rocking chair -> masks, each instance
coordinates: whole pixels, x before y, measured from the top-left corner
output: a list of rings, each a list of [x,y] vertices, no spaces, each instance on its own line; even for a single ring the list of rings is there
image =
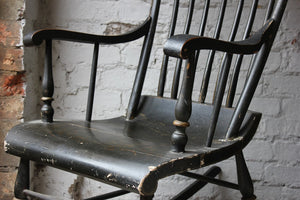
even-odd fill
[[[191,185],[185,188],[172,199],[183,200],[189,198],[208,183],[214,184],[240,191],[243,199],[255,199],[253,184],[242,151],[254,136],[262,114],[248,109],[269,54],[288,0],[270,0],[266,7],[265,19],[258,31],[252,31],[253,24],[258,6],[258,0],[252,1],[246,26],[239,26],[244,7],[244,0],[233,1],[237,6],[235,16],[232,21],[232,29],[228,40],[221,40],[220,35],[227,6],[227,0],[221,0],[213,4],[214,10],[218,4],[219,13],[213,37],[205,37],[211,3],[209,0],[201,1],[202,17],[199,21],[199,34],[189,34],[190,28],[195,26],[192,21],[194,13],[199,10],[195,9],[195,0],[189,0],[187,12],[183,34],[174,34],[181,6],[179,0],[174,0],[173,10],[168,38],[164,46],[163,61],[158,85],[157,96],[141,95],[154,38],[161,4],[160,0],[153,0],[149,17],[139,26],[126,34],[110,36],[97,35],[54,29],[45,29],[36,31],[24,37],[24,46],[39,45],[45,41],[45,61],[42,94],[43,105],[41,111],[42,120],[23,123],[16,126],[6,135],[5,146],[6,152],[21,158],[15,186],[15,197],[22,199],[33,197],[40,199],[52,199],[47,195],[30,190],[29,181],[29,161],[37,162],[97,180],[120,188],[120,190],[88,199],[106,199],[132,192],[139,194],[141,199],[153,199],[160,179],[177,174],[195,179]],[[103,120],[92,120],[92,114],[99,46],[133,41],[143,37],[144,41],[142,48],[126,116]],[[52,40],[61,40],[92,44],[94,49],[85,120],[53,120],[54,110],[52,106],[54,87],[52,72]],[[214,165],[203,176],[189,171],[220,162],[235,155],[237,171],[237,184],[214,178],[222,170]],[[168,94],[165,90],[169,59],[177,58],[172,86]],[[253,55],[245,82],[239,80],[243,57]],[[200,87],[199,100],[194,100],[196,79],[197,69],[203,70],[202,84]],[[211,85],[211,73],[213,66],[220,66],[215,86]],[[207,66],[201,66],[198,62],[199,54],[207,51]],[[216,65],[217,59],[214,59],[217,52],[224,52],[223,59]],[[215,88],[211,102],[206,99],[211,87]],[[236,35],[244,28],[242,39],[236,40]],[[238,83],[242,85],[242,93],[236,94]],[[183,71],[180,66],[186,61]],[[238,100],[233,99],[238,96]]]

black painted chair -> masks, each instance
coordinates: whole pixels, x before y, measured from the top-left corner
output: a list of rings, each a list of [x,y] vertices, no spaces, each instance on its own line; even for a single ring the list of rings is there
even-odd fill
[[[178,12],[181,7],[179,0],[175,0],[168,39],[164,47],[164,55],[157,96],[145,96],[141,95],[159,13],[160,0],[153,0],[149,16],[144,23],[129,33],[116,36],[101,36],[61,30],[40,30],[28,35],[24,39],[24,45],[39,45],[45,40],[46,48],[43,87],[42,121],[27,122],[14,127],[6,137],[5,148],[8,153],[21,157],[20,165],[15,187],[15,197],[22,198],[29,196],[47,200],[52,197],[29,190],[29,161],[34,161],[88,177],[121,188],[121,190],[88,199],[104,199],[132,192],[139,194],[141,199],[152,199],[157,188],[158,180],[178,173],[196,180],[173,198],[180,200],[187,199],[208,183],[211,183],[241,191],[242,199],[255,199],[252,181],[245,162],[242,151],[252,138],[262,117],[260,113],[249,111],[248,108],[266,62],[288,0],[269,0],[268,4],[259,5],[257,0],[252,1],[247,25],[243,26],[244,31],[240,40],[235,39],[237,32],[241,32],[240,20],[244,10],[244,0],[234,1],[237,6],[235,16],[232,20],[232,29],[228,41],[219,39],[227,4],[227,0],[213,2],[213,7],[219,6],[219,16],[216,22],[214,37],[204,37],[211,1],[202,1],[202,18],[199,22],[199,35],[189,35],[195,0],[190,0],[189,4],[184,34],[174,34]],[[91,120],[99,44],[113,44],[132,41],[141,37],[145,37],[126,116],[104,120]],[[53,109],[51,105],[54,86],[52,75],[51,47],[52,40],[63,40],[94,44],[94,50],[86,115],[86,119],[82,121],[53,121]],[[238,184],[228,182],[213,178],[222,170],[214,165],[203,176],[189,171],[217,163],[233,156],[236,158]],[[209,51],[206,66],[198,66],[198,69],[204,69],[199,101],[192,100],[194,80],[200,51]],[[164,97],[168,61],[172,57],[178,57],[170,97]],[[236,95],[237,85],[243,58],[248,54],[253,56],[245,83],[238,81],[243,85],[241,94]],[[212,86],[210,78],[216,52],[224,52],[216,84]],[[253,21],[258,7],[266,7],[265,22],[260,17],[261,28],[252,32]],[[206,101],[209,87],[216,87],[211,103]],[[187,60],[181,82],[180,76],[182,60]],[[235,105],[233,101],[235,96],[240,96]],[[181,88],[178,93],[179,84]]]

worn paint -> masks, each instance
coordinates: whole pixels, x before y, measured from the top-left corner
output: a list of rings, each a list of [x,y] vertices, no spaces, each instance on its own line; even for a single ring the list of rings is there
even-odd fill
[[[81,194],[81,188],[83,184],[84,180],[84,177],[82,176],[78,176],[76,177],[78,178],[74,179],[74,183],[71,185],[70,186],[68,190],[69,194],[71,195],[72,199],[76,200],[80,200],[82,199]]]
[[[233,138],[219,139],[216,141],[221,142],[226,142],[239,141],[243,139],[243,137],[241,136],[239,137]]]
[[[5,141],[4,142],[4,151],[7,152],[9,148],[9,144]]]
[[[126,23],[115,22],[111,22],[109,23],[108,23],[104,32],[104,34],[110,35],[114,35],[119,34],[126,32],[130,30],[134,27],[136,26],[134,24]]]

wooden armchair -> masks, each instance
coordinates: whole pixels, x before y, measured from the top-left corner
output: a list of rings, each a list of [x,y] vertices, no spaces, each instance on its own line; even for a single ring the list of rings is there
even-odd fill
[[[14,127],[6,137],[5,148],[8,153],[21,157],[15,188],[15,196],[25,200],[27,196],[42,199],[51,199],[51,197],[30,190],[29,181],[29,161],[33,161],[85,176],[120,188],[120,190],[88,199],[106,199],[132,192],[139,194],[141,199],[152,199],[157,188],[158,181],[162,178],[177,174],[195,179],[195,182],[185,188],[172,199],[184,200],[190,197],[207,183],[211,183],[241,191],[242,199],[255,199],[252,181],[243,156],[242,150],[251,140],[258,126],[261,117],[260,113],[249,111],[248,108],[269,54],[285,8],[287,0],[270,0],[266,7],[265,20],[257,31],[252,31],[253,23],[258,5],[258,0],[253,0],[246,26],[241,40],[236,41],[235,37],[240,28],[240,21],[244,7],[244,0],[233,1],[237,6],[235,17],[232,21],[232,29],[228,41],[219,39],[227,4],[226,0],[215,1],[213,6],[219,5],[219,16],[216,22],[214,37],[204,37],[211,1],[202,1],[202,17],[199,21],[199,34],[191,35],[189,33],[193,17],[195,0],[190,0],[183,34],[174,34],[181,1],[175,0],[168,38],[165,44],[161,72],[156,96],[141,95],[159,15],[160,0],[153,0],[149,16],[144,23],[132,31],[122,35],[110,36],[95,35],[64,30],[49,29],[39,30],[24,37],[25,46],[38,45],[45,41],[46,45],[42,100],[44,104],[41,110],[42,120],[23,123]],[[103,44],[113,44],[133,41],[144,36],[143,44],[126,116],[103,120],[92,120],[92,114],[99,46]],[[65,40],[75,42],[93,44],[94,50],[86,114],[86,119],[81,121],[63,120],[53,120],[54,111],[51,105],[54,88],[52,73],[52,40]],[[214,165],[203,176],[189,171],[217,163],[233,156],[236,158],[238,184],[213,178],[222,170]],[[169,57],[178,57],[170,97],[165,97],[165,88]],[[210,78],[216,51],[225,52],[221,63],[217,64],[220,68],[215,86],[211,86]],[[204,70],[199,100],[192,100],[196,68]],[[238,81],[243,59],[248,54],[253,57],[245,83]],[[197,66],[200,51],[209,51],[206,66]],[[208,87],[216,87],[211,103],[206,100]],[[242,85],[242,91],[235,105],[234,100],[238,83]],[[181,82],[180,77],[182,60],[187,60]]]

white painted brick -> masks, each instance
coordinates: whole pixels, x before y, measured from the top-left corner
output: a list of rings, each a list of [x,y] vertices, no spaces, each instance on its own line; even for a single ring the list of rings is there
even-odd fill
[[[266,66],[265,64],[264,74],[273,74],[270,76],[274,76],[274,73],[279,70],[281,64],[282,58],[281,54],[278,52],[272,52],[271,54],[270,52],[269,59],[267,61]]]
[[[264,77],[264,89],[263,87],[264,93],[265,95],[274,96],[274,95],[284,97],[290,97],[297,96],[299,99],[300,90],[299,88],[300,80],[298,76],[288,75],[290,76],[282,75],[270,75]]]
[[[284,200],[286,199],[282,198],[282,187],[278,186],[269,186],[259,185],[255,185],[254,190],[255,188],[255,194],[257,197],[257,199],[275,200]]]
[[[120,90],[118,91],[124,90],[128,90],[132,88],[133,83],[135,75],[136,70],[129,70],[122,68],[113,68],[115,69],[107,70],[106,70],[100,73],[99,80],[98,79],[99,84],[98,85],[99,89],[103,89]]]
[[[250,108],[251,110],[255,110],[256,111],[261,112],[265,115],[273,116],[277,116],[280,112],[280,99],[274,98],[266,98],[254,97],[251,103]]]
[[[300,153],[299,155],[300,149],[300,145],[298,140],[298,144],[297,141],[278,141],[273,144],[274,158],[278,162],[284,164],[292,165],[296,166],[299,165],[300,159]]]
[[[277,165],[273,163],[266,167],[265,171],[265,183],[269,185],[276,186],[287,186],[293,188],[299,188],[300,186],[300,167],[298,166],[292,167],[294,166],[278,165]]]
[[[291,41],[292,43],[294,39],[295,44],[291,46],[294,48],[290,49],[290,53],[289,51],[287,55],[286,53],[286,58],[294,58],[292,59],[286,59],[287,62],[288,60],[287,66],[284,70],[284,72],[291,73],[299,73],[300,71],[299,67],[300,59],[299,52],[300,54],[299,48],[300,50],[300,44],[299,46],[300,40],[300,35],[298,34],[299,35],[292,38],[295,38]]]
[[[266,141],[254,140],[250,142],[245,149],[245,157],[247,160],[258,161],[268,161],[272,160],[273,156],[272,149],[271,145],[267,142]]]
[[[99,48],[99,60],[98,62],[101,66],[106,65],[115,65],[119,63],[121,59],[120,53],[120,49],[118,47],[114,46],[101,46],[101,48]]]
[[[281,197],[282,195],[282,200],[288,199],[291,200],[298,200],[300,195],[300,189],[298,188],[292,188],[284,187],[282,190]]]
[[[108,117],[109,118],[117,115],[118,114],[120,115],[119,111],[121,102],[121,93],[119,92],[114,91],[110,90],[103,90],[95,93],[94,108],[94,112],[96,119],[100,116]]]
[[[141,47],[139,46],[128,45],[122,52],[122,56],[124,59],[124,63],[126,63],[126,65],[133,66],[136,68],[138,64],[138,60],[140,55],[141,49]]]
[[[300,102],[300,98],[295,98],[293,99],[284,99],[282,104],[283,112],[284,110],[284,115],[286,118],[287,119],[296,119],[300,120],[299,118],[300,108],[299,104]]]
[[[76,179],[76,175],[60,170],[54,168],[46,167],[39,165],[38,164],[39,168],[35,170],[34,175],[32,179],[31,180],[32,187],[35,191],[56,196],[56,197],[70,199],[71,197],[69,193],[68,192],[68,187],[72,184],[73,184],[74,179]],[[61,188],[67,188],[66,190],[62,191],[61,192]]]

